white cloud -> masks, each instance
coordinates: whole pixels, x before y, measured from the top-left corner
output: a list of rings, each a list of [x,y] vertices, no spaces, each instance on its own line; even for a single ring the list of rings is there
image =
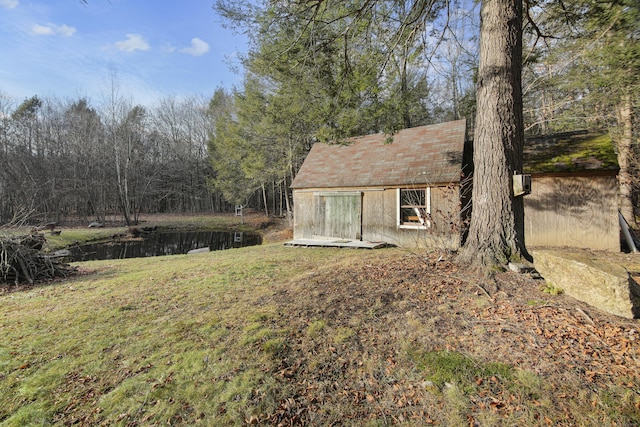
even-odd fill
[[[0,0],[0,6],[8,9],[12,9],[16,8],[19,4],[19,1],[17,0]]]
[[[53,30],[51,27],[39,25],[40,24],[34,24],[32,28],[32,33],[36,35],[53,35]]]
[[[123,41],[116,42],[115,45],[118,50],[126,52],[133,52],[137,50],[146,51],[150,49],[150,45],[146,42],[142,36],[138,34],[127,34],[127,39]]]
[[[76,32],[76,28],[65,25],[57,26],[59,25],[51,24],[44,25],[34,24],[32,28],[32,33],[35,35],[62,35],[67,37],[71,36]]]
[[[180,52],[188,54],[194,56],[200,56],[206,54],[210,49],[209,44],[202,40],[198,38],[193,38],[191,41],[191,46],[186,48],[181,49]]]
[[[68,36],[72,36],[76,31],[76,28],[67,26],[68,25],[63,25],[59,27],[57,27],[58,33],[68,37]]]

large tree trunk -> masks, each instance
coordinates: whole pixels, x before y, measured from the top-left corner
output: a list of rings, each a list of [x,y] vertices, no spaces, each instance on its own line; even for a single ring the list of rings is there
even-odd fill
[[[624,217],[631,223],[636,224],[633,203],[633,177],[631,169],[631,165],[633,153],[633,116],[631,98],[630,94],[623,97],[620,107],[618,110],[618,116],[619,123],[622,129],[621,136],[617,144],[618,152],[618,161],[620,169],[619,174],[619,187],[620,199],[619,204],[620,210]]]
[[[477,91],[477,108],[474,147],[473,207],[469,232],[461,257],[461,261],[485,267],[504,265],[510,261],[529,257],[524,243],[524,206],[522,197],[513,197],[513,173],[522,173],[523,155],[523,127],[521,81],[522,43],[522,0],[483,0],[481,8],[480,57]]]

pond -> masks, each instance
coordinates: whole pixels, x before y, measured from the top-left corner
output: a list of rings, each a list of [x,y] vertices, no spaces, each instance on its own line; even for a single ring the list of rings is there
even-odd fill
[[[81,261],[146,257],[181,254],[185,254],[193,249],[208,248],[212,251],[258,245],[262,243],[260,234],[244,232],[196,231],[188,232],[158,232],[150,233],[141,238],[120,240],[116,239],[106,242],[78,245],[68,248],[71,261]]]

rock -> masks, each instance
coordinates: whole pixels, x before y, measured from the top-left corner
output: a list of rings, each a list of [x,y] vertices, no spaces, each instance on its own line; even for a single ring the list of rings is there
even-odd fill
[[[631,278],[626,269],[619,265],[599,259],[593,258],[581,253],[556,250],[538,250],[533,253],[535,268],[547,282],[561,289],[567,294],[594,307],[618,316],[631,319],[640,317],[640,286]]]
[[[205,247],[203,248],[193,249],[188,251],[187,254],[195,254],[211,252],[209,247]]]
[[[57,258],[71,257],[72,255],[71,251],[70,251],[67,249],[64,249],[56,251],[52,254],[52,257]]]
[[[534,279],[539,279],[541,278],[539,274],[533,265],[520,263],[509,262],[508,266],[509,270],[519,274],[527,275]]]
[[[521,263],[519,263],[509,262],[508,266],[510,270],[516,273],[523,274],[529,274],[535,271],[535,269],[532,265],[528,265]]]

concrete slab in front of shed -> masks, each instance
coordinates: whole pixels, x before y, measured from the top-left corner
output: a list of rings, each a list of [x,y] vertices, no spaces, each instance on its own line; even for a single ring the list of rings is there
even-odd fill
[[[345,239],[337,239],[333,240],[329,239],[297,239],[283,243],[285,246],[294,247],[328,247],[351,248],[376,249],[388,246],[387,242],[375,242],[355,240]]]

